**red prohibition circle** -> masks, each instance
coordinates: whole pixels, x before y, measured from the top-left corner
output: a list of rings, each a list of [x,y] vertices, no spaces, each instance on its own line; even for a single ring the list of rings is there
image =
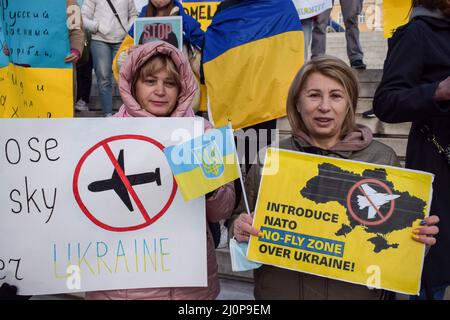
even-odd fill
[[[388,186],[384,183],[378,180],[374,179],[363,179],[355,184],[349,191],[347,195],[347,207],[349,211],[353,218],[362,224],[372,226],[381,224],[388,220],[392,214],[395,208],[395,201],[390,199],[390,208],[386,214],[380,220],[374,221],[367,221],[359,217],[353,210],[351,203],[351,197],[354,191],[358,188],[365,183],[372,183],[380,186],[387,191],[389,195],[392,195],[392,192]]]
[[[138,230],[147,227],[164,215],[174,200],[177,190],[177,184],[174,176],[173,179],[173,185],[172,190],[167,202],[161,210],[156,215],[151,218],[143,214],[145,221],[144,223],[134,226],[126,227],[116,227],[110,226],[102,222],[93,216],[91,212],[86,207],[81,199],[78,187],[78,182],[81,168],[88,157],[97,149],[104,146],[113,141],[131,139],[145,141],[154,145],[162,151],[163,151],[164,147],[160,142],[148,137],[140,135],[120,135],[107,138],[94,145],[81,157],[75,169],[73,177],[73,191],[75,199],[84,214],[96,225],[106,230],[116,232],[122,232]]]

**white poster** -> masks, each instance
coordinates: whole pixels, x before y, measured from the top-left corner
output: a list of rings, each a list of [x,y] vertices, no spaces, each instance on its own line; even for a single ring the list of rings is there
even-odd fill
[[[20,294],[31,295],[115,289],[188,286],[207,286],[205,205],[203,197],[186,203],[181,196],[162,150],[166,147],[203,134],[203,121],[192,118],[101,118],[97,119],[0,119],[0,285],[4,282],[17,286]]]
[[[332,0],[292,0],[299,14],[299,16],[301,20],[313,17],[328,9],[332,8],[333,4],[332,5]]]

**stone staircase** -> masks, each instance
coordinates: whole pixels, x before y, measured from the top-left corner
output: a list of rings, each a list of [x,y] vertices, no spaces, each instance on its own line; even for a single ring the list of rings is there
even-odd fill
[[[383,69],[383,66],[387,51],[387,40],[383,36],[383,32],[360,32],[360,41],[364,56],[364,60],[367,65],[368,69]],[[346,47],[345,33],[341,32],[337,33],[327,33],[327,42],[326,53],[337,57],[347,62],[348,62]]]

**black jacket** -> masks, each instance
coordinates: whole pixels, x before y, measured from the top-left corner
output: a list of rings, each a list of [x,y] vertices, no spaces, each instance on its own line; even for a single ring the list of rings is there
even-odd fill
[[[435,174],[435,179],[433,185],[433,196],[430,214],[434,214],[440,216],[440,232],[437,237],[437,244],[432,247],[425,260],[422,285],[426,287],[441,285],[450,283],[450,166],[432,143],[426,140],[422,133],[417,129],[423,124],[427,124],[436,136],[439,143],[443,146],[448,146],[450,142],[450,101],[437,103],[433,100],[433,96],[439,83],[450,76],[450,20],[441,19],[425,16],[417,16],[406,25],[398,29],[394,35],[389,41],[389,47],[382,80],[375,94],[374,101],[374,112],[383,121],[391,123],[412,122],[412,126],[409,136],[406,158],[406,167],[429,172]]]

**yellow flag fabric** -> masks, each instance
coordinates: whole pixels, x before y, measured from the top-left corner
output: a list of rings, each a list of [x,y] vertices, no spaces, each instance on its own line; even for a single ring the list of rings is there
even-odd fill
[[[409,12],[411,8],[411,0],[384,0],[383,3],[384,35],[385,38],[390,38],[398,27],[403,25],[407,23],[409,19]]]
[[[254,227],[263,231],[262,237],[250,237],[248,259],[258,262],[344,281],[409,294],[419,294],[425,247],[412,239],[412,230],[419,227],[420,221],[429,215],[433,175],[428,173],[398,168],[313,155],[297,152],[268,148],[254,219]]]
[[[119,73],[118,60],[122,58],[122,57],[128,49],[134,45],[134,39],[130,36],[127,34],[121,45],[118,50],[113,60],[112,68],[115,80],[118,81],[119,77]]]

